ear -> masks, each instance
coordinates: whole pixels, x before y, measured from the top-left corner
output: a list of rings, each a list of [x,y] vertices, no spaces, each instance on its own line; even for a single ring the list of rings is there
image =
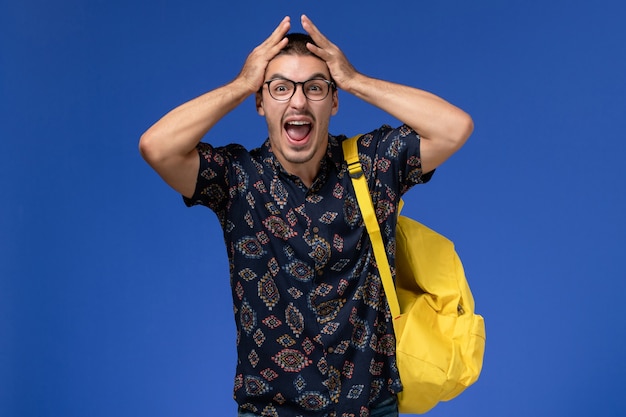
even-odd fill
[[[263,101],[262,92],[261,90],[257,92],[255,96],[256,106],[257,113],[261,116],[265,116],[265,114],[263,106]]]
[[[333,90],[332,101],[331,115],[333,116],[337,114],[338,110],[339,103],[338,100],[338,89]]]

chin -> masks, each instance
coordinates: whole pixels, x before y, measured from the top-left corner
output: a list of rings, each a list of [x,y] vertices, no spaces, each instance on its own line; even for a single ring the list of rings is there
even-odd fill
[[[309,162],[313,160],[315,156],[315,152],[311,151],[305,151],[301,152],[289,152],[284,155],[286,160],[290,163],[295,164],[304,164]]]

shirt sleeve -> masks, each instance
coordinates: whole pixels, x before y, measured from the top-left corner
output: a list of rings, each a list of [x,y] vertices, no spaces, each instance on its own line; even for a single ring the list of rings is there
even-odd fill
[[[365,158],[366,162],[364,171],[370,180],[381,184],[386,184],[395,190],[399,190],[401,196],[415,185],[428,182],[434,174],[434,170],[428,173],[422,173],[420,150],[420,137],[418,133],[406,124],[395,128],[385,125],[380,128],[361,137],[359,151],[365,153],[360,156]]]
[[[189,198],[183,196],[184,203],[189,207],[197,205],[202,205],[211,209],[219,215],[226,207],[229,201],[228,194],[230,179],[231,163],[237,153],[244,149],[239,145],[230,145],[223,147],[214,147],[208,143],[201,142],[197,146],[200,161],[195,190],[193,196]]]

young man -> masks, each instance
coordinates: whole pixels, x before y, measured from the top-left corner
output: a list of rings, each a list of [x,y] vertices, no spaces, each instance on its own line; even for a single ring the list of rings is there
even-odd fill
[[[229,256],[237,336],[238,360],[234,392],[241,416],[397,416],[396,395],[402,388],[395,362],[395,343],[391,318],[365,226],[362,220],[340,145],[345,137],[328,134],[329,118],[338,112],[338,87],[378,107],[405,123],[396,129],[384,126],[360,137],[358,147],[392,265],[398,200],[411,186],[428,181],[433,170],[463,145],[474,127],[468,114],[438,97],[421,90],[368,77],[355,70],[338,47],[331,43],[305,15],[300,21],[308,35],[288,34],[291,20],[286,16],[269,38],[251,52],[238,76],[232,82],[179,106],[156,123],[140,138],[140,153],[168,184],[183,195],[187,205],[202,204],[215,211],[221,224]],[[260,148],[248,151],[237,145],[215,147],[200,141],[221,118],[252,94],[256,94],[257,112],[266,119],[269,137]]]

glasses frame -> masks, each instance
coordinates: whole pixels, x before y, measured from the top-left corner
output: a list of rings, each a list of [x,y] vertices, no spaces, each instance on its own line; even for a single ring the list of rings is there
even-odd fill
[[[267,85],[267,89],[270,96],[274,100],[283,102],[288,101],[294,96],[297,89],[298,85],[302,85],[302,91],[307,100],[314,101],[321,101],[327,98],[331,90],[333,91],[337,88],[334,82],[320,77],[314,77],[310,79],[300,82],[296,82],[292,80],[286,78],[282,78],[274,78],[264,82],[265,85]],[[310,98],[307,94],[304,85],[311,81],[322,81],[326,83],[329,87],[329,88],[325,96],[321,98]],[[286,98],[277,98],[273,96],[270,87],[270,83],[275,81],[283,81],[292,83],[294,87],[290,96]]]

